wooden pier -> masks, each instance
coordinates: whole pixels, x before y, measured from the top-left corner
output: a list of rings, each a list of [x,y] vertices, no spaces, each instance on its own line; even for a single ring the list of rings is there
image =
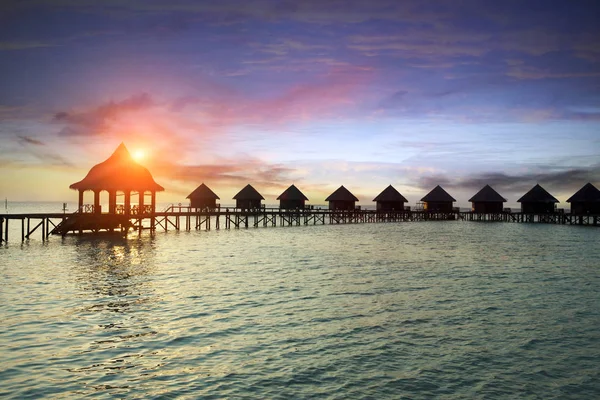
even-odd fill
[[[59,235],[106,232],[115,232],[125,235],[131,231],[177,231],[233,229],[267,227],[306,226],[310,225],[436,221],[510,222],[517,223],[537,223],[600,226],[600,215],[578,215],[560,212],[539,214],[516,212],[481,213],[457,211],[445,212],[412,211],[338,210],[308,208],[297,210],[287,210],[276,208],[263,208],[251,210],[245,210],[234,208],[220,208],[208,210],[196,209],[184,206],[172,206],[161,212],[147,212],[129,215],[119,214],[78,212],[69,214],[60,213],[0,214],[0,243],[6,243],[9,239],[9,224],[18,223],[17,227],[20,231],[21,243],[29,239],[37,232],[40,232],[42,241],[47,241],[50,235]]]

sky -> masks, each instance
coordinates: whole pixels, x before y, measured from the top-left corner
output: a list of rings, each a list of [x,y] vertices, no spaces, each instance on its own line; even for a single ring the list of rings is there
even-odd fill
[[[186,202],[185,197],[204,181],[226,203],[249,182],[271,203],[293,182],[315,204],[325,204],[324,199],[343,183],[365,205],[391,183],[414,205],[439,183],[465,207],[470,197],[488,183],[516,207],[518,198],[538,182],[562,202],[587,182],[600,186],[600,2],[595,1],[509,0],[498,2],[487,1],[307,0],[300,1],[240,0],[199,1],[163,0],[3,0],[0,4],[0,196],[16,201],[37,200],[77,202],[77,193],[68,186],[82,179],[92,166],[107,159],[122,141],[132,153],[144,153],[140,161],[166,190],[158,195],[158,202]]]

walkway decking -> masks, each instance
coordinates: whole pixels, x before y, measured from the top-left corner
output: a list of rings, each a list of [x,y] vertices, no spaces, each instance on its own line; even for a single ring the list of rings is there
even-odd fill
[[[0,244],[9,240],[9,221],[20,222],[20,238],[22,242],[31,238],[36,231],[40,230],[42,241],[46,240],[53,234],[64,236],[71,232],[75,233],[108,231],[126,234],[131,230],[138,231],[149,230],[153,232],[157,230],[189,230],[234,229],[256,227],[297,226],[336,224],[377,223],[431,221],[472,221],[561,224],[600,226],[600,215],[572,215],[567,213],[533,214],[504,212],[500,213],[478,213],[457,211],[445,213],[418,211],[387,211],[364,210],[340,211],[325,209],[284,210],[277,208],[265,208],[254,210],[243,210],[232,208],[224,208],[203,211],[182,206],[171,206],[166,211],[136,215],[77,213],[68,214],[58,213],[0,214]]]

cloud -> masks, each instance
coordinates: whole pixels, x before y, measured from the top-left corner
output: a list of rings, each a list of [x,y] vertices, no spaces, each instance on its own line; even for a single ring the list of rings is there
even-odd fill
[[[371,2],[365,2],[361,0],[330,0],[326,2],[318,0],[305,0],[301,2],[290,0],[276,1],[264,0],[230,1],[212,2],[184,1],[107,0],[100,3],[71,0],[38,0],[31,3],[37,6],[56,7],[67,7],[85,12],[91,12],[133,17],[140,14],[157,15],[171,15],[176,13],[199,16],[204,22],[223,23],[238,23],[250,20],[269,21],[285,19],[307,23],[321,24],[334,22],[345,23],[359,23],[375,19],[382,20],[415,20],[420,17],[430,16],[436,12],[419,6],[420,2],[398,2],[394,0],[379,0]],[[13,7],[25,8],[31,4],[22,5],[15,1]]]
[[[203,182],[228,187],[240,187],[248,183],[270,189],[279,189],[289,186],[290,176],[295,169],[279,164],[271,164],[256,158],[241,158],[239,159],[222,159],[217,163],[206,164],[186,165],[166,160],[157,161],[150,167],[155,177],[162,177],[170,181],[178,181],[198,185]]]
[[[462,177],[454,178],[442,174],[421,176],[416,183],[420,188],[429,189],[437,185],[452,189],[463,189],[477,191],[487,184],[499,191],[517,192],[524,193],[537,183],[545,186],[548,191],[574,192],[588,182],[600,182],[600,164],[596,164],[589,167],[565,168],[558,169],[550,166],[540,166],[540,170],[535,172],[527,172],[513,175],[500,172],[489,172]]]
[[[55,113],[53,121],[68,124],[67,128],[62,130],[61,133],[66,136],[75,135],[95,135],[107,129],[107,123],[124,114],[148,109],[154,106],[155,104],[151,96],[145,92],[128,98],[119,102],[110,101],[91,110],[70,112],[71,111],[62,111]]]
[[[330,44],[309,44],[296,39],[281,39],[274,43],[268,43],[254,42],[249,45],[264,53],[271,54],[275,56],[286,56],[292,52],[296,52],[305,54],[308,52],[330,50],[334,47]]]
[[[277,93],[272,95],[259,97],[232,90],[215,88],[202,95],[183,96],[172,101],[167,108],[174,112],[194,112],[196,119],[211,127],[226,127],[250,124],[260,124],[269,128],[286,123],[310,120],[328,116],[339,115],[355,106],[358,92],[367,82],[372,74],[368,71],[342,67],[332,68],[328,73],[316,76],[312,82],[293,84],[283,88]]]
[[[43,142],[37,139],[27,136],[23,136],[19,135],[18,137],[21,142],[21,143],[28,144],[36,146],[44,146],[47,145]]]
[[[25,153],[32,156],[44,165],[64,167],[71,167],[74,165],[60,154],[54,150],[51,146],[47,146],[46,142],[24,135],[18,135],[17,137],[18,141]],[[27,163],[20,160],[14,164],[23,165],[27,165]],[[20,154],[21,159],[22,154]]]
[[[574,71],[566,72],[562,72],[552,71],[548,69],[537,68],[532,66],[515,66],[508,69],[507,76],[525,80],[526,79],[560,79],[583,78],[600,77],[600,72],[596,71],[584,72],[578,72]]]
[[[35,40],[27,41],[16,41],[4,41],[0,42],[0,51],[11,51],[31,49],[39,48],[54,47],[57,45],[40,41],[33,41]]]

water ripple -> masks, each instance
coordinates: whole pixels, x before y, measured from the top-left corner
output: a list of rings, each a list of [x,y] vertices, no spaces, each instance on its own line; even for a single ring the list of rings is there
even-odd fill
[[[423,223],[331,226],[158,234],[131,240],[71,237],[42,246],[0,248],[0,316],[4,322],[0,337],[0,398],[271,398],[275,399],[306,398],[350,399],[355,398],[502,398],[587,399],[600,397],[600,333],[600,264],[599,231],[574,227],[500,224]]]

